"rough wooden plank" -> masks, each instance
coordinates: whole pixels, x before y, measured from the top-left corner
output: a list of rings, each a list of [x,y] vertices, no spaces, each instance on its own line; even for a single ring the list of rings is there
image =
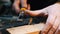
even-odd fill
[[[6,29],[12,34],[29,34],[32,33],[30,34],[34,33],[38,34],[41,29],[43,28],[44,24],[43,23],[32,25],[27,25],[18,27]],[[36,31],[37,31],[37,32],[36,33]]]
[[[41,31],[37,31],[28,33],[26,34],[39,34],[40,32]]]

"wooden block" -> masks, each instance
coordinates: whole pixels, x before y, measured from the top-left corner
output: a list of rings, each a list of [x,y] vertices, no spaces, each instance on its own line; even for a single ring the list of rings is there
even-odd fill
[[[28,33],[26,34],[39,34],[40,32],[41,31],[37,31]]]
[[[43,28],[44,24],[43,23],[39,23],[41,24],[29,25],[21,26],[12,28],[6,29],[12,34],[34,34],[32,33],[36,34],[39,34],[40,30]]]

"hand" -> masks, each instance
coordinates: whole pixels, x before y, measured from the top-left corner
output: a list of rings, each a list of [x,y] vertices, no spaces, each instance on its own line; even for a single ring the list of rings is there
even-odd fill
[[[55,15],[56,16],[51,15],[50,16],[49,15],[46,23],[42,31],[41,30],[41,34],[55,34],[55,33],[57,30],[60,23],[60,18]],[[60,30],[60,29],[59,28],[59,30]]]
[[[56,32],[54,33],[56,34],[60,34],[60,24]]]

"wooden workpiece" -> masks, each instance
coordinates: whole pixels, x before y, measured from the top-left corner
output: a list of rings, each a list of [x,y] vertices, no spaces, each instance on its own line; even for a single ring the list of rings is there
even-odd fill
[[[42,29],[44,25],[43,23],[38,23],[40,24],[28,25],[22,26],[11,28],[7,29],[9,33],[14,34],[39,34],[40,30],[42,30]]]

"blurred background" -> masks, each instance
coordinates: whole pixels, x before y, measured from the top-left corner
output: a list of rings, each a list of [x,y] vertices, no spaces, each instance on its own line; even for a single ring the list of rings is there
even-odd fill
[[[2,32],[6,32],[5,28],[6,29],[8,27],[14,27],[19,26],[28,25],[30,18],[33,18],[32,23],[33,24],[45,23],[48,16],[46,17],[43,16],[39,17],[34,17],[27,15],[29,16],[23,16],[23,18],[20,18],[25,20],[21,22],[19,22],[16,20],[19,15],[20,14],[17,14],[15,10],[14,11],[12,6],[15,0],[0,0],[0,30],[2,30]],[[30,4],[30,8],[32,8],[30,10],[34,11],[35,10],[39,10],[44,8],[57,2],[58,1],[60,1],[60,0],[27,0],[27,4]],[[8,19],[7,20],[7,18],[8,18]],[[14,20],[15,20],[15,21],[14,22]]]

